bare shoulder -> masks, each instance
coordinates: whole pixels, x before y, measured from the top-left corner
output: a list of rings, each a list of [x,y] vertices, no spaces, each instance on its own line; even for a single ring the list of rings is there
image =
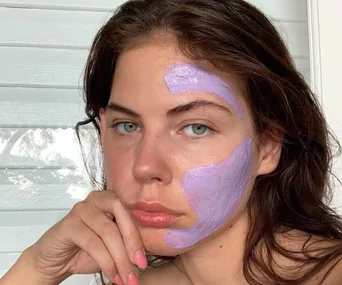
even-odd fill
[[[333,262],[323,270],[317,274],[315,276],[305,283],[302,285],[341,285],[342,283],[342,255],[341,257]],[[325,279],[322,281],[323,277]],[[330,271],[328,270],[331,269]],[[328,275],[326,274],[329,273]]]
[[[342,256],[341,256],[338,261],[338,262],[334,268],[332,270],[323,283],[323,285],[341,285],[342,283]]]
[[[312,260],[312,262],[308,262],[306,266],[293,260],[283,256],[275,255],[277,261],[279,261],[284,266],[292,269],[297,267],[298,271],[293,270],[299,276],[303,276],[303,272],[312,269],[320,259],[322,264],[330,258],[332,260],[325,265],[304,284],[307,285],[315,285],[319,284],[324,285],[342,285],[342,241],[340,240],[328,239],[323,237],[311,235],[300,231],[292,230],[285,234],[278,236],[277,241],[285,251],[292,252],[292,256],[300,259],[306,261]],[[322,284],[322,279],[326,276],[326,277]]]
[[[182,285],[189,285],[188,280],[184,274],[171,263],[169,263],[157,268],[151,268],[140,274],[139,281],[141,285],[161,285],[159,284],[168,285],[175,285],[173,284]]]

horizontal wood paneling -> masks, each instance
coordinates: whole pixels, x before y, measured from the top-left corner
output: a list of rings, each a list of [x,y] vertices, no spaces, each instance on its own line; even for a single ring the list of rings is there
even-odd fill
[[[82,285],[98,285],[102,283],[98,282],[94,282],[93,279],[93,275],[89,274],[91,275],[74,275],[70,277],[66,280],[59,284],[64,285],[77,285],[75,284]],[[0,277],[4,275],[7,271],[8,270],[0,270]],[[1,255],[0,253],[0,258],[6,258],[7,256],[7,254]],[[7,268],[8,268],[11,266],[9,265]]]
[[[93,281],[93,275],[91,274],[87,275],[74,275],[70,277],[66,280],[59,284],[64,285],[97,285],[101,284],[100,281],[98,282]],[[0,277],[4,275],[7,271],[8,270],[0,270]],[[7,258],[7,254],[1,255],[0,253],[0,258]],[[11,266],[9,265],[7,268],[8,268]]]
[[[48,228],[47,226],[24,226],[22,227],[0,227],[0,233],[2,245],[0,245],[0,252],[4,253],[9,252],[20,252],[37,241],[44,233]]]
[[[2,128],[0,132],[1,137],[0,142],[0,168],[12,167],[42,167],[46,166],[53,167],[60,166],[60,168],[65,167],[75,167],[79,165],[82,160],[81,150],[74,130],[70,128],[66,129],[49,129],[7,128]]]
[[[0,85],[14,85],[23,86],[27,85],[50,86],[76,88],[82,83],[82,71],[83,71],[87,56],[87,50],[50,49],[15,47],[0,47],[0,60],[1,64],[0,73]]]
[[[18,102],[25,103],[40,103],[53,104],[57,103],[70,104],[79,104],[83,103],[83,99],[82,95],[84,90],[78,89],[58,89],[44,88],[40,88],[4,87],[0,87],[0,94],[1,102],[8,102],[14,104]]]
[[[253,4],[265,13],[266,15],[274,20],[282,21],[303,22],[307,22],[307,4],[306,0],[245,0],[248,2]]]
[[[107,12],[96,12],[44,10],[37,10],[35,9],[29,10],[21,8],[17,9],[0,8],[0,35],[1,33],[0,45],[33,45],[44,46],[53,45],[72,49],[79,48],[87,49],[90,45],[98,29],[107,21],[111,14]]]
[[[76,202],[85,198],[88,193],[93,189],[90,183],[87,173],[79,169],[72,169],[65,168],[61,169],[16,169],[0,170],[0,210],[27,210],[68,209]]]
[[[4,253],[19,252],[35,242],[45,231],[64,217],[68,211],[26,211],[7,212],[0,212],[0,253]]]
[[[8,269],[9,265],[10,265],[14,264],[17,259],[20,255],[20,253],[0,253],[0,277],[2,276],[1,271]],[[0,238],[0,242],[2,242],[1,237]]]
[[[47,9],[68,10],[91,11],[112,11],[118,6],[127,0],[100,0],[96,1],[92,0],[60,0],[56,1],[44,0],[14,0],[8,1],[4,0],[0,0],[0,6],[7,7],[18,7]]]
[[[56,129],[50,128],[0,128],[0,168],[42,168],[46,167],[61,168],[73,168],[78,169],[83,168],[83,159],[90,159],[99,154],[100,150],[98,141],[94,130],[82,130],[80,136],[82,145],[82,149],[80,145],[74,129],[70,128],[60,128]],[[84,155],[82,153],[83,149]]]
[[[0,109],[0,114],[6,114],[6,116],[1,116],[0,127],[28,126],[55,127],[69,127],[73,128],[77,122],[85,118],[84,105],[82,97],[82,90],[73,89],[34,88],[16,87],[0,87],[0,96],[1,100]]]
[[[28,211],[22,210],[24,211],[12,211],[0,212],[0,227],[11,227],[34,226],[50,226],[62,219],[70,211],[57,211],[53,210],[47,211]]]
[[[7,252],[18,252],[22,251],[29,246],[36,242],[39,238],[48,228],[48,226],[29,226],[15,227],[9,226],[11,227],[0,227],[0,233],[1,239],[0,252],[6,253]]]
[[[75,183],[68,184],[63,184],[55,185],[53,184],[24,186],[10,185],[1,185],[0,188],[1,193],[0,196],[2,200],[0,202],[1,211],[10,211],[15,210],[19,211],[26,210],[58,210],[69,209],[77,202],[85,198],[88,193],[93,189],[86,185],[82,186]]]

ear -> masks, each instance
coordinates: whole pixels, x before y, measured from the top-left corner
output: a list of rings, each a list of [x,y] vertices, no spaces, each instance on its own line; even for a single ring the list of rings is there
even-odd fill
[[[257,175],[263,175],[268,174],[275,170],[278,165],[280,159],[283,139],[283,134],[279,132],[272,132],[272,134],[265,132],[259,140],[259,163],[257,171]]]
[[[107,119],[105,111],[103,108],[100,108],[99,112],[100,118],[100,134],[101,144],[103,148],[104,143],[104,139],[107,127]]]

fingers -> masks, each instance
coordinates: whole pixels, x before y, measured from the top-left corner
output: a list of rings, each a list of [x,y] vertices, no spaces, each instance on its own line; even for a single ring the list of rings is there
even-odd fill
[[[66,231],[67,230],[71,231],[70,238],[72,242],[80,248],[87,252],[96,263],[110,280],[113,281],[117,279],[117,270],[114,262],[112,257],[108,251],[104,243],[99,236],[98,236],[89,228],[85,224],[80,221],[77,221],[76,217]]]
[[[120,233],[122,237],[129,259],[131,263],[135,264],[139,267],[144,269],[147,265],[147,261],[142,241],[138,230],[133,223],[127,211],[122,204],[116,197],[115,193],[111,191],[107,190],[108,191],[100,191],[96,193],[96,197],[93,201],[97,208],[104,212],[113,214]]]
[[[80,217],[85,225],[86,225],[101,239],[108,251],[114,261],[117,270],[124,284],[127,284],[130,275],[134,274],[134,266],[130,261],[128,257],[122,237],[119,230],[117,226],[106,214],[96,207],[87,207],[87,210],[85,210],[80,213]]]
[[[140,234],[139,232],[133,223],[129,215],[122,204],[119,201],[114,209],[114,213],[116,218],[116,222],[120,230],[121,235],[123,236],[123,240],[128,254],[131,260],[139,267],[143,269],[147,268],[147,261],[146,256]]]

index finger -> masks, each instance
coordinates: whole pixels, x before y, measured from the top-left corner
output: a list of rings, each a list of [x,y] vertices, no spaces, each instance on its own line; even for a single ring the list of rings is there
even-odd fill
[[[97,194],[97,198],[93,200],[97,207],[104,212],[114,215],[116,223],[119,229],[121,235],[123,239],[127,254],[131,262],[139,267],[143,269],[147,267],[147,261],[140,234],[138,230],[132,221],[127,211],[123,205],[117,197],[113,191],[107,190],[103,190],[101,194]],[[114,199],[108,199],[112,195]]]

